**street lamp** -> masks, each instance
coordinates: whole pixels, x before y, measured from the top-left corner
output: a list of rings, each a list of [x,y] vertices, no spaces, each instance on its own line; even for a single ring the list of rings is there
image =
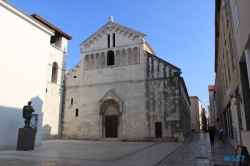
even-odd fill
[[[242,98],[241,100],[240,94],[236,95],[233,95],[236,93],[230,88],[229,88],[226,93],[228,94],[226,95],[229,95],[231,99],[234,98],[236,98],[236,100],[234,104],[237,105],[235,104],[239,104],[239,100],[242,104]]]

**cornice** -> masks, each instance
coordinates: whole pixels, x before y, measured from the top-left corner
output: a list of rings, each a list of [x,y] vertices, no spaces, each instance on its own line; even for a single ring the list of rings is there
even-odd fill
[[[85,47],[89,47],[91,45],[89,44],[94,44],[95,41],[98,41],[98,39],[103,37],[103,35],[105,35],[109,33],[117,33],[122,34],[127,37],[133,39],[131,40],[135,40],[135,38],[140,37],[138,36],[142,37],[142,41],[146,41],[145,40],[146,35],[142,33],[132,29],[116,23],[112,22],[109,22],[106,24],[98,30],[92,35],[84,41],[79,45],[81,48],[85,46]]]

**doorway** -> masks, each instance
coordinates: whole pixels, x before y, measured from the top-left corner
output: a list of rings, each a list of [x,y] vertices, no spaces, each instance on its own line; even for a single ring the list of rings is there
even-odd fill
[[[105,116],[105,137],[108,138],[117,138],[118,136],[118,116]]]
[[[158,138],[156,137],[161,138],[162,138],[162,123],[160,122],[155,122],[155,137]]]

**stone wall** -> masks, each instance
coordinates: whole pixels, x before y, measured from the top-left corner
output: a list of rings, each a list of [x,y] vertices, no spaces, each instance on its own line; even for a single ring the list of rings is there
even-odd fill
[[[184,141],[183,133],[188,134],[188,128],[182,129],[186,124],[190,123],[190,118],[182,112],[189,111],[182,105],[186,102],[181,99],[180,78],[176,77],[180,71],[180,69],[158,58],[141,50],[140,58],[142,63],[123,66],[105,66],[102,68],[96,68],[88,69],[82,68],[85,62],[81,62],[66,74],[66,84],[65,105],[63,123],[63,128],[62,137],[86,139],[100,139],[105,138],[105,130],[104,123],[105,112],[101,112],[100,104],[105,96],[110,96],[108,99],[117,101],[117,97],[122,103],[119,110],[113,114],[118,115],[118,139],[133,140],[144,140],[155,139],[155,122],[162,122],[162,139],[169,141]],[[78,116],[76,116],[76,110],[78,110]]]
[[[146,108],[148,116],[149,125],[150,137],[154,137],[154,132],[155,128],[154,123],[157,122],[163,122],[163,138],[168,140],[183,141],[186,134],[190,132],[190,129],[187,128],[183,129],[188,123],[190,127],[190,113],[188,113],[187,107],[191,105],[185,102],[182,98],[181,90],[180,77],[177,75],[180,73],[180,69],[168,63],[153,55],[148,53],[146,60],[147,71],[146,92]],[[187,98],[186,94],[182,95]],[[185,107],[183,106],[185,103]]]
[[[61,115],[62,97],[64,89],[63,84],[65,73],[65,71],[66,53],[58,47],[52,45],[50,46],[49,59],[47,69],[47,80],[46,89],[43,90],[46,91],[44,104],[43,119],[42,135],[42,139],[47,139],[58,138],[60,130],[60,121]],[[58,67],[57,72],[56,82],[52,82],[52,71],[53,63],[57,63]]]

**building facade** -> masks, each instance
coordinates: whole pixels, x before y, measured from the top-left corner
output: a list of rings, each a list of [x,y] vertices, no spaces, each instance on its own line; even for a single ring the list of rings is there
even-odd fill
[[[185,137],[190,131],[190,102],[183,78],[180,76],[181,70],[177,67],[157,57],[152,49],[147,42],[145,42],[146,35],[137,31],[114,22],[111,16],[109,22],[80,44],[81,56],[81,61],[66,74],[65,79],[65,101],[63,115],[63,121],[62,137],[84,139],[100,139],[113,138],[121,140],[139,140],[160,139],[170,141],[184,141]]]
[[[209,99],[208,115],[209,126],[217,127],[214,125],[216,125],[216,116],[217,118],[216,113],[217,115],[215,103],[216,102],[214,97],[216,92],[215,91],[215,85],[208,85]],[[219,128],[215,128],[217,129]]]
[[[16,147],[18,133],[18,129],[24,127],[24,120],[22,116],[22,110],[24,105],[27,105],[28,101],[32,101],[32,105],[35,111],[31,120],[31,121],[35,123],[30,126],[37,129],[35,144],[37,145],[41,144],[41,140],[57,136],[60,134],[60,113],[62,108],[63,90],[63,83],[65,70],[67,42],[71,37],[36,14],[30,16],[25,13],[8,2],[0,0],[0,19],[5,26],[1,26],[0,28],[1,60],[0,65],[1,71],[1,75],[4,79],[1,81],[0,108],[1,112],[0,121],[0,150],[5,149],[15,149]],[[11,76],[10,73],[15,73],[15,77]],[[5,72],[7,68],[9,72]]]
[[[203,110],[201,102],[197,96],[189,96],[189,97],[191,104],[190,108],[191,114],[191,128],[193,132],[201,132],[202,130],[202,116]]]
[[[33,14],[32,17],[41,23],[45,25],[55,31],[55,35],[51,37],[50,42],[49,54],[48,55],[47,72],[45,94],[45,99],[43,105],[44,108],[43,111],[42,138],[43,139],[49,139],[58,138],[61,133],[61,115],[64,96],[63,97],[64,87],[64,79],[66,68],[66,63],[67,47],[68,41],[73,38],[67,34],[41,17],[37,14]]]
[[[249,135],[250,127],[250,101],[249,93],[250,95],[249,84],[249,69],[248,52],[249,48],[250,21],[247,19],[250,8],[250,1],[230,0],[216,0],[215,15],[215,73],[216,71],[215,90],[216,94],[215,96],[217,113],[216,115],[218,128],[222,125],[226,127],[228,142],[235,148],[239,145],[247,146],[248,152],[250,149]]]
[[[0,150],[5,149],[15,149],[17,144],[18,130],[24,127],[24,120],[22,116],[22,112],[23,106],[28,104],[28,101],[32,101],[32,105],[37,116],[37,130],[35,143],[37,145],[41,144],[42,120],[43,105],[45,98],[45,93],[47,70],[48,58],[50,46],[49,45],[50,38],[54,35],[54,31],[36,21],[31,17],[18,9],[9,3],[5,1],[0,0],[0,18],[1,22],[0,31],[0,48],[1,52],[0,57],[1,57],[0,66],[1,83],[0,90],[0,110],[1,114],[0,119]]]

